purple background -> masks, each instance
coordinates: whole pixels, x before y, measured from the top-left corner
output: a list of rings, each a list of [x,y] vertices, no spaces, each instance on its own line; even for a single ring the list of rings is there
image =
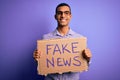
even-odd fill
[[[80,78],[81,76],[81,80],[120,80],[120,64],[119,60],[120,56],[120,35],[119,37],[120,31],[120,0],[68,0],[35,0],[0,0],[0,80],[42,80],[41,76],[37,75],[37,71],[36,69],[37,65],[32,57],[34,49],[36,48],[36,40],[41,39],[42,35],[49,32],[53,31],[56,27],[57,26],[56,22],[54,18],[54,11],[57,4],[62,2],[66,2],[71,5],[72,10],[72,14],[73,16],[70,25],[73,30],[88,37],[88,47],[91,49],[93,56],[89,71],[81,73]]]

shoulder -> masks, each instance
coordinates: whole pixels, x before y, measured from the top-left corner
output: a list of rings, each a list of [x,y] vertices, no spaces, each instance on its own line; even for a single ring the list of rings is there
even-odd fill
[[[43,39],[49,39],[53,36],[53,32],[49,32],[51,33],[44,34],[42,38]]]
[[[70,32],[73,37],[75,38],[80,37],[85,37],[83,35],[72,30]]]
[[[42,39],[52,39],[56,37],[56,35],[57,31],[55,30],[51,32],[43,35]]]

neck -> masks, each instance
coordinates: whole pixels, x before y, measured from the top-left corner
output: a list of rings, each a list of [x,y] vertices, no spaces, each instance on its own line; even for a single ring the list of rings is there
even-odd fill
[[[63,36],[67,34],[70,28],[67,26],[65,27],[59,27],[57,28],[60,34]]]

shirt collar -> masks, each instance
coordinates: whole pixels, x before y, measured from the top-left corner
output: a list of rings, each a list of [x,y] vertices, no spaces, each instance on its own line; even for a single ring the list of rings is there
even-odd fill
[[[61,36],[61,35],[57,29],[55,29],[55,32],[54,30],[53,35],[57,36]],[[68,33],[65,35],[72,35],[76,33],[70,29],[69,29]]]

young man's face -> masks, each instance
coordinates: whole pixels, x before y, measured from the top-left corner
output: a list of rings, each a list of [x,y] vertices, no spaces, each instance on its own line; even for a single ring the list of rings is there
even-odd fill
[[[59,26],[63,26],[61,27],[68,26],[69,23],[71,18],[71,14],[70,10],[68,6],[60,6],[62,7],[58,7],[56,15],[55,16],[56,21],[57,19],[58,25]]]

